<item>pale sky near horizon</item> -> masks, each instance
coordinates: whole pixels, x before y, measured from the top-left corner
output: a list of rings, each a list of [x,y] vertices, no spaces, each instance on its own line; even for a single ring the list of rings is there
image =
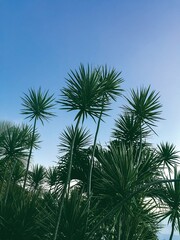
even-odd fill
[[[180,114],[180,0],[174,0],[128,0],[124,1],[118,0],[56,0],[52,1],[44,0],[33,0],[29,1],[19,0],[0,0],[0,81],[1,85],[0,92],[0,119],[20,123],[24,122],[24,116],[20,115],[21,103],[21,97],[31,88],[39,89],[39,85],[54,94],[57,99],[61,89],[65,84],[65,79],[70,69],[77,69],[80,63],[87,64],[94,66],[106,64],[110,67],[115,67],[118,71],[122,71],[124,82],[122,86],[128,93],[131,88],[151,85],[152,89],[160,92],[163,109],[162,117],[166,119],[160,122],[156,130],[159,136],[152,140],[156,143],[167,141],[176,145],[180,151],[180,126],[179,122]],[[33,163],[38,163],[48,166],[52,165],[57,161],[59,136],[65,127],[73,122],[74,113],[68,113],[58,109],[58,105],[55,110],[57,117],[52,119],[43,126],[39,125],[38,129],[41,135],[41,149],[35,152]],[[112,117],[107,117],[102,125],[98,140],[100,142],[108,142],[111,130],[114,126],[114,120],[121,112],[122,100],[121,98],[113,105],[113,110],[109,113]],[[89,119],[86,123],[88,128],[93,129],[96,125]]]
[[[0,90],[1,120],[6,120],[18,123],[24,122],[24,116],[20,115],[21,103],[21,98],[31,87],[37,89],[41,86],[45,90],[49,89],[50,93],[54,93],[57,100],[61,89],[65,84],[65,79],[70,69],[77,69],[80,63],[87,64],[94,66],[106,64],[110,67],[115,67],[117,71],[122,71],[121,75],[124,80],[122,87],[129,93],[129,89],[149,85],[161,94],[162,112],[162,117],[166,119],[160,122],[156,131],[160,135],[153,140],[156,142],[167,141],[176,145],[180,151],[179,125],[180,111],[179,105],[180,101],[180,1],[176,0],[146,0],[128,1],[114,0],[70,0],[63,1],[33,0],[29,1],[17,0],[0,0],[0,76],[1,86]],[[39,125],[39,130],[42,142],[41,149],[34,153],[34,163],[39,163],[46,166],[53,165],[57,160],[59,135],[65,127],[73,122],[74,113],[68,113],[58,109],[58,105],[54,111],[58,115],[43,126]],[[113,105],[113,110],[109,113],[111,117],[107,117],[102,125],[98,140],[100,142],[108,142],[111,130],[114,126],[114,119],[122,112],[120,108],[123,102],[121,98]],[[92,120],[88,120],[85,125],[92,130],[95,126]]]

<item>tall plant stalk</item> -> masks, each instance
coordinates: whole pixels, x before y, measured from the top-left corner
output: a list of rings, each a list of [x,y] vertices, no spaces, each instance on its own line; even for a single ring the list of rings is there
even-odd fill
[[[70,157],[68,169],[68,174],[66,183],[63,190],[61,203],[58,215],[58,219],[56,225],[53,240],[56,240],[57,238],[58,231],[62,213],[62,207],[63,209],[65,194],[68,198],[70,188],[70,184],[72,164],[73,158],[74,145],[78,127],[81,119],[83,123],[84,120],[89,114],[93,119],[98,116],[101,111],[101,104],[100,100],[102,96],[101,85],[99,81],[99,70],[95,69],[91,69],[88,64],[87,70],[81,63],[78,71],[72,71],[69,75],[69,79],[67,79],[67,87],[62,89],[62,99],[59,100],[58,103],[62,104],[63,107],[60,109],[64,109],[68,111],[72,111],[77,110],[78,112],[75,118],[77,121],[75,129],[74,137],[71,146],[70,153]]]
[[[25,174],[23,185],[23,190],[25,190],[27,179],[29,168],[31,158],[32,154],[33,146],[34,139],[36,128],[36,124],[37,120],[35,117],[34,122],[32,134],[30,145],[29,153],[27,161],[26,169]]]
[[[102,106],[102,110],[98,119],[97,127],[96,129],[93,145],[92,154],[90,160],[90,167],[89,174],[88,189],[88,196],[89,202],[90,202],[92,183],[92,175],[94,163],[95,150],[96,150],[97,137],[99,132],[100,127],[100,123],[102,119],[103,108]]]
[[[26,186],[26,185],[29,167],[32,154],[34,140],[37,120],[40,120],[42,124],[44,124],[44,120],[48,120],[50,117],[55,116],[51,111],[54,107],[54,102],[53,104],[54,99],[53,95],[49,95],[48,91],[44,92],[41,91],[40,87],[37,92],[35,91],[36,90],[30,89],[28,94],[24,94],[24,97],[22,97],[22,101],[23,101],[22,105],[24,108],[21,113],[27,116],[26,118],[28,118],[31,120],[29,121],[34,120],[33,129],[31,138],[29,154],[28,156],[26,169],[23,187],[24,190]]]
[[[73,159],[74,147],[76,138],[79,125],[81,118],[78,118],[76,123],[74,135],[72,142],[72,144],[70,150],[70,157],[68,170],[67,183],[67,187],[66,185],[67,191],[67,198],[69,195],[70,187],[71,175],[72,169]]]
[[[139,165],[141,157],[142,151],[142,124],[141,119],[139,125],[140,123],[140,134],[139,141],[140,139],[139,148],[139,153],[137,159],[137,165]]]
[[[77,133],[77,132],[79,125],[81,117],[80,119],[80,116],[77,120],[75,128],[74,135],[70,149],[70,157],[68,166],[68,170],[67,179],[65,183],[61,197],[61,201],[59,210],[58,214],[58,218],[56,224],[55,230],[54,233],[53,240],[55,240],[57,239],[59,227],[61,219],[62,214],[62,210],[64,205],[65,198],[68,198],[69,196],[70,188],[71,176],[73,160],[74,146]]]
[[[108,70],[107,66],[100,68],[100,82],[102,85],[102,96],[101,101],[102,105],[100,113],[98,117],[98,121],[94,139],[93,148],[90,163],[89,179],[88,190],[88,198],[90,199],[91,192],[92,178],[92,174],[94,162],[94,158],[96,146],[97,138],[99,131],[100,127],[100,123],[102,119],[102,115],[108,110],[107,107],[108,106],[110,105],[110,99],[112,100],[116,100],[116,97],[120,95],[122,90],[120,87],[120,84],[124,81],[118,76],[121,75],[114,70],[116,69]]]

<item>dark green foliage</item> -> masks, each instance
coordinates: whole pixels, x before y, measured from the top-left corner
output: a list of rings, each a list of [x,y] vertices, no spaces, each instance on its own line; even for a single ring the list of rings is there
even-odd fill
[[[161,110],[160,109],[162,106],[159,101],[160,95],[159,97],[159,93],[157,93],[153,90],[154,91],[150,91],[150,86],[147,88],[140,88],[142,89],[136,91],[132,89],[131,92],[131,98],[130,100],[127,96],[126,99],[129,105],[125,105],[124,108],[125,111],[134,115],[135,115],[139,122],[140,121],[142,123],[144,122],[149,127],[155,126],[157,121],[161,119],[160,114],[161,114]]]
[[[76,180],[79,182],[76,182],[82,186],[87,187],[87,182],[89,165],[90,157],[90,151],[88,147],[90,143],[91,137],[89,133],[90,132],[85,129],[81,128],[79,129],[78,127],[74,143],[73,159],[71,176],[71,180]],[[73,126],[69,127],[67,127],[65,131],[61,134],[60,139],[60,146],[59,144],[60,153],[66,153],[60,157],[59,158],[59,181],[60,181],[65,184],[68,171],[68,166],[70,158],[70,148],[73,138],[74,138],[75,130]]]
[[[144,139],[149,136],[150,132],[143,124],[141,127],[141,125],[137,118],[133,114],[129,114],[125,113],[124,115],[120,115],[120,117],[116,120],[115,121],[115,128],[113,131],[112,135],[115,139],[125,143],[128,144],[134,144],[139,142],[139,138],[141,134],[142,135],[142,139]]]
[[[52,113],[52,109],[54,108],[55,104],[53,103],[55,99],[54,99],[53,95],[49,95],[49,91],[43,92],[42,92],[41,88],[36,92],[35,90],[31,89],[29,90],[28,94],[24,94],[24,98],[23,96],[22,99],[23,103],[22,104],[23,108],[21,112],[23,114],[28,116],[25,118],[29,118],[31,120],[29,121],[34,120],[32,131],[31,139],[29,139],[29,151],[26,168],[23,187],[25,190],[28,173],[33,148],[36,148],[36,145],[34,145],[35,140],[36,136],[36,126],[37,120],[40,120],[42,124],[44,124],[44,120],[47,120],[55,115],[56,114]]]
[[[175,146],[172,144],[165,142],[167,143],[162,143],[157,146],[157,151],[158,157],[160,161],[163,166],[163,167],[167,167],[169,171],[171,171],[171,167],[175,166],[179,162],[179,158],[178,151],[177,151]]]
[[[104,147],[96,143],[101,121],[110,109],[110,103],[122,94],[121,84],[123,80],[115,69],[109,69],[105,66],[93,68],[80,65],[79,69],[68,73],[67,86],[62,89],[60,101],[61,109],[69,111],[77,111],[75,117],[76,125],[68,127],[61,133],[59,140],[59,149],[58,164],[46,170],[43,166],[39,165],[30,166],[32,150],[39,147],[39,134],[36,129],[37,119],[43,123],[53,116],[54,98],[48,91],[42,92],[40,87],[37,92],[32,89],[22,98],[23,114],[29,119],[34,121],[33,126],[23,125],[17,126],[8,122],[0,122],[0,240],[102,240],[158,240],[157,236],[162,220],[167,218],[172,227],[169,240],[172,240],[175,229],[180,229],[180,173],[177,169],[179,158],[178,152],[173,144],[163,143],[153,147],[147,138],[154,133],[153,128],[161,117],[161,107],[159,93],[152,91],[150,87],[137,90],[131,90],[131,98],[125,97],[127,101],[120,116],[115,121],[115,125],[112,133],[113,141],[109,141],[108,145]],[[98,122],[94,138],[82,125],[88,115]]]
[[[159,195],[161,201],[165,204],[161,206],[165,208],[165,212],[162,215],[161,221],[162,220],[166,218],[168,219],[168,223],[171,223],[172,227],[171,234],[169,239],[171,240],[173,237],[174,230],[177,229],[179,232],[180,234],[180,171],[177,170],[177,167],[174,167],[174,174],[173,179],[177,180],[174,182],[168,182],[168,181],[164,184],[164,188],[163,189]]]
[[[43,187],[43,183],[45,182],[45,173],[46,175],[45,168],[43,166],[39,165],[34,165],[32,169],[33,170],[29,172],[29,184],[30,188],[34,190],[34,191],[39,190]]]
[[[81,151],[90,144],[91,136],[89,131],[80,127],[82,128],[78,128],[77,131],[75,138],[74,145],[74,152],[79,151]],[[67,127],[65,131],[61,134],[59,139],[60,141],[59,148],[60,152],[64,152],[69,153],[70,151],[71,144],[75,134],[75,130],[73,126],[69,127]]]
[[[61,99],[57,102],[63,106],[60,108],[69,111],[73,111],[75,110],[79,112],[76,115],[75,119],[82,117],[83,121],[88,115],[94,119],[99,117],[102,111],[102,106],[104,109],[108,109],[109,101],[110,98],[116,99],[114,98],[121,93],[120,83],[122,83],[122,79],[119,77],[120,73],[115,72],[115,69],[109,70],[105,67],[92,68],[88,65],[86,69],[81,63],[79,70],[71,71],[67,80],[67,86],[62,89]]]
[[[0,235],[2,240],[12,240],[16,239],[25,240],[25,239],[30,240],[40,240],[43,235],[39,222],[43,220],[39,218],[38,208],[37,210],[38,198],[37,200],[36,196],[32,197],[29,195],[25,196],[24,195],[22,199],[22,189],[17,186],[16,187],[12,192],[11,190],[7,201],[5,205],[1,199],[0,204],[0,214],[1,218],[0,223]]]
[[[40,120],[43,125],[44,120],[48,120],[51,116],[52,117],[56,115],[50,111],[54,108],[55,104],[53,103],[55,99],[54,99],[53,95],[49,95],[49,93],[48,91],[44,92],[43,93],[40,87],[37,92],[34,89],[30,89],[28,93],[29,94],[24,94],[24,98],[23,96],[22,99],[23,103],[22,104],[23,108],[21,112],[23,114],[28,116],[25,118],[29,118],[31,122],[32,119]]]
[[[29,137],[27,129],[19,126],[12,126],[10,127],[6,127],[0,136],[0,159],[3,160],[11,161],[20,160],[25,160],[23,159],[27,156],[28,144],[28,137]]]
[[[99,70],[97,69],[93,69],[89,66],[88,65],[87,69],[82,65],[80,65],[79,70],[71,71],[67,80],[67,87],[64,87],[61,92],[62,92],[61,100],[57,101],[63,106],[60,108],[69,111],[77,110],[78,112],[75,118],[75,119],[80,118],[84,119],[89,114],[92,118],[97,117],[98,117],[101,111],[102,103],[101,99],[102,97],[102,89],[101,85],[99,81]]]

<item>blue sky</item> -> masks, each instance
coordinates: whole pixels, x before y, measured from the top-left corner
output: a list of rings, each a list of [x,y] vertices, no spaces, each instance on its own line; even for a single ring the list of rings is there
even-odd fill
[[[110,67],[115,67],[118,71],[122,71],[122,76],[125,81],[122,86],[128,93],[131,88],[151,85],[153,89],[160,92],[163,109],[162,117],[166,119],[158,124],[157,132],[159,136],[151,140],[156,143],[167,141],[175,144],[180,151],[180,126],[179,122],[180,116],[180,16],[180,0],[128,0],[124,1],[118,0],[55,0],[51,1],[45,0],[33,0],[29,1],[19,0],[0,0],[0,81],[1,85],[0,92],[0,120],[6,120],[18,123],[25,122],[23,117],[20,113],[21,105],[21,98],[31,87],[37,89],[41,86],[45,90],[49,89],[50,93],[54,93],[57,99],[61,89],[65,84],[65,79],[70,69],[78,68],[80,63],[96,66],[106,64]],[[41,135],[41,149],[34,153],[34,163],[39,163],[46,166],[53,165],[57,158],[58,150],[57,146],[59,135],[65,127],[73,122],[74,114],[64,112],[58,109],[60,105],[54,110],[57,116],[43,126],[39,125],[38,128]],[[112,105],[113,110],[109,113],[112,117],[107,117],[102,125],[98,141],[105,143],[109,140],[111,130],[114,125],[114,120],[121,112],[122,101],[121,97],[116,103]],[[94,123],[89,119],[86,124],[88,128],[94,129]]]
[[[110,67],[115,67],[118,71],[122,71],[122,76],[125,81],[122,86],[128,92],[132,88],[151,85],[153,89],[160,92],[163,109],[162,117],[166,119],[158,124],[157,132],[159,136],[152,140],[158,143],[162,141],[174,142],[180,150],[179,126],[180,110],[179,106],[180,100],[180,14],[180,0],[139,0],[135,1],[107,0],[79,0],[63,1],[33,0],[29,1],[19,0],[15,1],[5,0],[0,0],[0,72],[1,86],[0,90],[1,120],[7,120],[19,123],[25,120],[20,113],[21,105],[21,98],[31,87],[36,89],[40,86],[54,94],[57,99],[60,91],[65,84],[65,79],[70,69],[78,68],[80,63],[96,66],[106,64]],[[57,117],[43,126],[39,125],[42,140],[41,149],[34,154],[34,161],[46,166],[54,164],[58,152],[57,148],[59,135],[66,126],[72,123],[74,114],[64,112],[58,109],[59,105],[55,110]],[[111,130],[114,124],[114,120],[121,111],[120,107],[123,102],[121,98],[113,105],[113,109],[110,113],[111,117],[106,118],[101,130],[98,141],[105,142],[109,140]],[[85,125],[93,130],[94,125],[92,121],[88,120]]]

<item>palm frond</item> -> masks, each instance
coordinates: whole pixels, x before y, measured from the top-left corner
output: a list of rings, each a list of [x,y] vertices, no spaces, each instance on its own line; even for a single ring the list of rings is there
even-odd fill
[[[140,90],[136,89],[138,90],[136,91],[132,89],[131,92],[131,99],[125,96],[126,100],[127,100],[129,105],[124,105],[123,109],[124,107],[125,112],[127,112],[135,115],[140,122],[143,123],[143,122],[148,125],[147,126],[151,127],[156,126],[155,122],[163,118],[160,117],[161,111],[162,110],[160,110],[162,106],[159,101],[160,97],[158,92],[157,94],[154,90],[150,91],[150,86],[147,88],[140,88]]]
[[[116,72],[115,69],[107,69],[107,66],[103,67],[93,68],[88,65],[86,69],[82,63],[78,70],[72,71],[68,74],[67,87],[64,87],[61,92],[61,97],[58,102],[63,106],[60,108],[69,111],[77,111],[75,119],[82,117],[83,121],[89,114],[95,121],[96,116],[98,118],[101,114],[106,115],[106,112],[109,108],[109,98],[115,100],[118,95],[121,95],[122,90],[119,85],[124,81],[120,77],[120,73]]]
[[[76,136],[75,135],[75,130],[73,126],[73,125],[71,126],[66,128],[66,130],[61,134],[59,139],[60,141],[59,148],[61,153],[62,152],[70,152],[71,147],[74,136],[75,136],[74,146],[74,150],[81,150],[89,145],[91,140],[91,136],[89,130],[83,129],[82,127],[77,129]]]
[[[13,125],[15,126],[5,128],[0,137],[1,138],[0,145],[0,157],[1,159],[12,160],[22,160],[27,156],[27,152],[28,148],[27,148],[25,139],[26,139],[28,135],[26,131],[19,126],[17,126]]]
[[[32,187],[34,191],[35,190],[40,189],[40,188],[45,181],[45,178],[46,172],[44,167],[40,165],[37,164],[33,166],[32,171],[29,172],[29,182],[31,189]]]
[[[148,130],[146,126],[141,126],[140,122],[137,119],[134,114],[129,114],[125,113],[124,115],[120,115],[118,119],[116,120],[115,121],[115,128],[113,129],[112,136],[117,140],[122,141],[126,143],[135,143],[139,142],[140,136],[142,136],[142,138],[146,138],[150,133],[149,128]]]
[[[27,117],[25,117],[30,119],[30,121],[34,119],[40,120],[43,125],[45,119],[46,120],[47,120],[53,116],[55,116],[55,114],[51,111],[54,107],[55,106],[54,101],[55,100],[53,95],[49,95],[49,91],[42,92],[41,88],[39,88],[37,92],[33,89],[29,89],[29,90],[28,94],[24,93],[24,97],[22,97],[23,104],[22,102],[23,109],[21,111],[22,114],[27,115]]]
[[[161,143],[158,145],[157,146],[157,157],[158,157],[161,164],[166,167],[170,170],[171,170],[170,167],[174,167],[179,162],[179,158],[178,151],[176,149],[175,145],[171,144],[167,142],[165,143]]]
[[[119,97],[122,94],[123,90],[121,87],[121,83],[122,84],[124,80],[120,77],[121,73],[122,72],[117,72],[114,68],[110,69],[108,69],[107,65],[100,67],[101,72],[101,76],[100,81],[104,90],[102,91],[104,91],[103,96],[104,94],[105,99],[109,99],[110,98],[114,100],[115,101],[118,95]]]
[[[69,78],[67,80],[67,87],[64,87],[61,92],[61,97],[58,103],[60,103],[62,107],[60,108],[69,111],[74,111],[74,110],[78,111],[75,117],[75,119],[83,117],[82,118],[82,119],[86,118],[89,114],[94,120],[96,116],[97,118],[101,112],[102,106],[102,89],[101,85],[99,81],[99,71],[95,69],[93,69],[88,65],[87,69],[81,64],[78,71],[77,70],[73,71],[72,71],[68,74]]]

